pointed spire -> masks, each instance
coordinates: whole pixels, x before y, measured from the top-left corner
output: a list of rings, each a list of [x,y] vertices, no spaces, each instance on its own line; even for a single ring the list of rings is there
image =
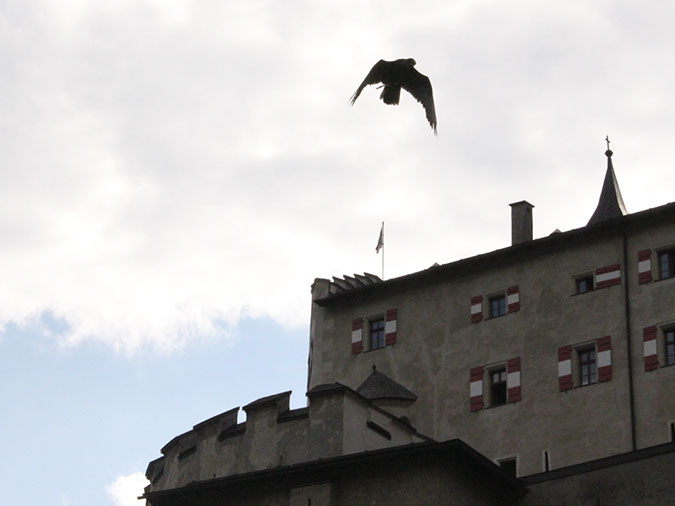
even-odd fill
[[[598,204],[596,209],[588,223],[588,225],[599,223],[606,220],[620,217],[627,214],[613,166],[612,159],[613,152],[609,148],[609,137],[605,138],[608,148],[605,154],[608,160],[606,173]]]

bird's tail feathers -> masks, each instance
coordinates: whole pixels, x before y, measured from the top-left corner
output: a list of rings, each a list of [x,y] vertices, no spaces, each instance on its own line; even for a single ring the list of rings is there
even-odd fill
[[[385,104],[392,105],[398,105],[400,97],[401,88],[399,87],[387,86],[385,85],[380,97],[384,102]]]

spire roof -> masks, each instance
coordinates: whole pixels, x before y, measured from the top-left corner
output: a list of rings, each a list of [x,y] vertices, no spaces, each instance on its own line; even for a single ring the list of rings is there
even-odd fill
[[[617,179],[613,167],[612,158],[613,152],[608,148],[605,154],[608,160],[606,173],[598,204],[596,209],[589,221],[587,225],[591,225],[615,218],[621,217],[627,214]]]

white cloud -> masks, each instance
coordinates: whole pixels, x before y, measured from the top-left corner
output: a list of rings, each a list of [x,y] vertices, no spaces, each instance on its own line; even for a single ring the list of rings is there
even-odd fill
[[[146,502],[137,500],[142,495],[145,488],[149,483],[141,471],[127,475],[120,475],[111,483],[106,486],[106,493],[114,506],[144,506]]]
[[[675,49],[675,38],[661,9],[573,2],[543,8],[539,2],[441,2],[423,6],[402,2],[383,9],[358,2],[288,3],[157,2],[153,0],[94,7],[88,2],[17,4],[0,8],[0,63],[5,70],[0,88],[0,238],[0,326],[11,322],[39,329],[46,311],[67,324],[54,338],[67,345],[94,338],[129,354],[143,346],[170,351],[194,339],[224,338],[242,315],[270,317],[286,325],[306,324],[309,313],[309,287],[314,277],[380,270],[374,247],[381,219],[387,221],[387,276],[394,276],[509,244],[509,203],[525,198],[535,203],[535,234],[583,226],[595,207],[604,171],[603,136],[614,138],[615,164],[628,209],[634,211],[667,202],[673,153],[668,150],[675,110],[667,93],[675,84],[675,70],[662,64]],[[346,102],[376,59],[414,56],[434,85],[440,133],[434,138],[417,103],[405,93],[398,108],[382,106],[375,88],[366,89],[353,109]]]

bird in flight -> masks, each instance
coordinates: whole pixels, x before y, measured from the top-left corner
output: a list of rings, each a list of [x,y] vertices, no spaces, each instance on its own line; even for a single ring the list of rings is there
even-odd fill
[[[415,70],[416,61],[411,58],[392,61],[379,60],[372,68],[349,101],[353,105],[364,88],[369,85],[382,83],[383,90],[380,97],[386,104],[395,105],[399,103],[401,87],[408,92],[424,107],[427,119],[435,134],[437,133],[437,123],[432,88],[429,78]]]

